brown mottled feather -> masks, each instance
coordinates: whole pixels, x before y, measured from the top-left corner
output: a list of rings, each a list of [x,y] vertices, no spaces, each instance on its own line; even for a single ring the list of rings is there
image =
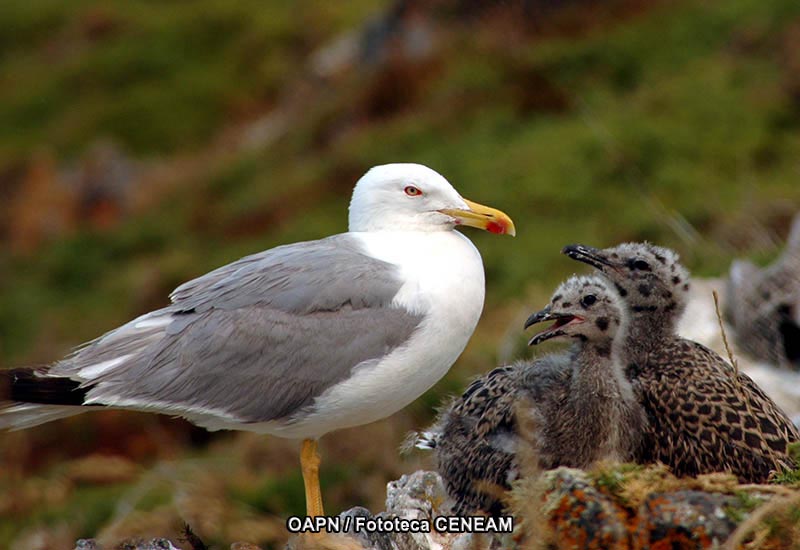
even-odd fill
[[[554,309],[569,301],[586,322],[552,328],[549,333],[574,338],[579,342],[569,351],[496,369],[472,382],[462,396],[453,400],[429,434],[426,445],[434,447],[440,472],[455,503],[453,512],[460,515],[482,511],[495,515],[500,514],[503,508],[502,496],[519,474],[519,453],[526,451],[542,470],[563,466],[584,468],[601,459],[630,460],[638,448],[645,416],[623,374],[618,351],[611,352],[611,344],[622,322],[624,307],[615,292],[599,279],[572,278],[558,289],[551,303]],[[592,293],[597,301],[592,306],[578,306],[579,292]]]
[[[450,406],[441,419],[440,433],[437,437],[435,450],[439,471],[445,482],[448,492],[455,500],[453,514],[462,515],[481,510],[497,516],[502,512],[503,506],[499,497],[509,486],[510,477],[514,477],[514,453],[493,445],[492,434],[511,436],[516,430],[514,402],[518,384],[517,367],[507,366],[498,368],[472,382],[462,396],[453,400]]]
[[[796,467],[788,455],[788,443],[800,440],[797,428],[748,375],[738,373],[715,352],[693,341],[675,337],[649,354],[649,362],[642,368],[628,370],[635,380],[634,387],[640,391],[641,401],[650,418],[644,446],[638,458],[641,462],[660,461],[669,466],[676,474],[693,476],[718,471],[729,471],[745,482],[765,482],[773,470]]]
[[[742,482],[760,483],[766,481],[773,471],[797,466],[788,454],[788,444],[800,440],[800,433],[785,413],[744,373],[736,374],[732,366],[716,353],[699,344],[676,335],[675,326],[686,305],[690,277],[674,251],[645,243],[625,243],[612,248],[599,250],[581,245],[567,246],[563,252],[572,258],[589,264],[600,270],[619,289],[632,314],[625,350],[628,377],[648,415],[649,426],[636,461],[643,462],[663,461],[677,476],[688,476],[723,471],[734,473]]]

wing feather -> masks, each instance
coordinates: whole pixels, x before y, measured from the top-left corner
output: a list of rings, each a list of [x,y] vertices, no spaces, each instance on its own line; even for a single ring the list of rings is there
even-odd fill
[[[88,390],[86,403],[155,410],[177,414],[200,412],[226,415],[248,423],[284,418],[309,405],[327,388],[348,377],[354,367],[377,360],[408,340],[423,318],[392,303],[403,282],[396,266],[368,256],[353,235],[343,234],[320,240],[283,246],[249,256],[179,286],[170,296],[172,305],[143,316],[83,346],[47,373],[80,381]]]

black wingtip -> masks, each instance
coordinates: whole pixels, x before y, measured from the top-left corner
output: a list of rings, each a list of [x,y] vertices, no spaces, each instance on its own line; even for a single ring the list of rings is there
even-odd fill
[[[63,378],[43,376],[34,369],[16,368],[12,369],[0,370],[0,400],[53,405],[83,405],[87,390],[86,388],[82,388],[80,382],[67,378]]]

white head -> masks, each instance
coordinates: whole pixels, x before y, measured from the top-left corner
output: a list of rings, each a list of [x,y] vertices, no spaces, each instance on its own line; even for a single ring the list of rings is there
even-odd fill
[[[445,178],[435,171],[423,165],[410,163],[398,163],[373,167],[358,181],[353,192],[349,210],[349,228],[350,232],[373,231],[436,231],[451,230],[457,225],[468,225],[501,234],[514,234],[514,225],[510,218],[502,212],[463,199]]]

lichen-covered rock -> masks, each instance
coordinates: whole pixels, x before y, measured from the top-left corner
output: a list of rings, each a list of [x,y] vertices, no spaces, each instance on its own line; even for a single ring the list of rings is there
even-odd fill
[[[396,518],[407,520],[419,520],[427,522],[433,527],[433,520],[447,509],[447,495],[442,479],[437,473],[428,471],[419,471],[406,475],[387,485],[386,511],[373,516],[368,510],[358,507],[343,512],[340,517],[360,517],[368,519],[382,519],[389,522]],[[352,529],[349,534],[361,543],[368,550],[481,550],[490,548],[494,539],[489,536],[476,536],[471,533],[441,533],[432,528],[429,532],[403,532],[396,530],[382,532],[356,531]]]
[[[343,525],[351,525],[347,533],[333,534],[322,541],[305,536],[293,537],[287,547],[295,550],[326,549],[349,550],[513,550],[517,548],[559,550],[699,550],[719,548],[732,539],[736,540],[735,548],[769,549],[788,548],[785,541],[794,541],[800,533],[800,484],[777,486],[738,485],[734,477],[720,474],[691,479],[676,479],[663,467],[617,466],[589,472],[561,468],[524,478],[514,490],[511,507],[514,513],[516,529],[514,536],[467,533],[443,533],[435,530],[435,520],[449,513],[448,499],[441,479],[436,472],[417,471],[387,485],[386,511],[374,514],[362,507],[351,508],[339,515]],[[128,543],[119,547],[125,550],[180,550],[166,538]],[[394,528],[400,520],[428,521],[432,527],[430,532],[407,532]],[[356,529],[357,520],[382,521],[385,529]],[[75,550],[104,550],[91,539],[76,542]],[[184,550],[200,548],[188,540],[181,546]],[[232,549],[254,549],[258,547],[233,544]]]
[[[347,532],[350,536],[358,541],[365,549],[374,550],[428,550],[432,547],[424,537],[416,537],[410,533],[377,530],[373,531],[363,530],[356,530],[352,528]],[[350,517],[354,519],[358,517],[370,520],[380,518],[389,519],[394,515],[387,512],[378,513],[376,517],[364,507],[354,507],[340,514],[341,518]],[[409,514],[417,516],[417,510],[409,509]],[[351,526],[356,524],[352,521]]]
[[[629,549],[629,535],[627,525],[628,515],[624,509],[594,487],[586,473],[579,470],[561,468],[544,473],[545,491],[545,501],[544,510],[554,534],[554,543],[558,548],[605,549],[611,548],[625,550]]]
[[[438,473],[430,471],[417,471],[411,474],[401,476],[398,480],[390,482],[387,486],[386,509],[387,513],[403,514],[403,517],[431,518],[441,510],[448,497],[442,480]]]
[[[645,500],[640,507],[636,516],[633,537],[634,548],[638,550],[690,550],[712,548],[727,540],[736,527],[736,523],[729,518],[725,510],[735,508],[737,501],[734,497],[722,494],[689,490],[669,493],[656,493]]]
[[[675,478],[662,467],[639,467],[627,465],[590,472],[564,468],[542,473],[539,477],[525,478],[514,490],[512,507],[522,528],[517,535],[523,548],[637,550],[699,550],[719,548],[736,538],[735,548],[774,549],[787,547],[780,542],[800,532],[800,488],[798,484],[781,487],[773,486],[738,485],[734,477],[720,474],[683,479]],[[794,506],[779,523],[775,520],[777,511]],[[756,532],[759,542],[753,547]]]
[[[391,482],[387,486],[386,511],[374,516],[365,508],[353,508],[343,513],[342,517],[349,515],[389,519],[395,517],[414,520],[432,520],[436,510],[447,496],[441,478],[435,472],[418,471]],[[373,532],[351,532],[369,550],[430,550],[436,547],[429,533]]]

